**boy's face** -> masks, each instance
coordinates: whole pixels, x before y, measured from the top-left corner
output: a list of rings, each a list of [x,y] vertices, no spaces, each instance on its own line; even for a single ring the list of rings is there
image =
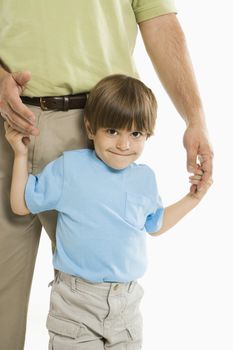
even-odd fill
[[[124,129],[102,128],[97,130],[96,134],[92,134],[89,127],[87,121],[86,126],[89,139],[93,140],[94,144],[95,151],[98,157],[106,164],[110,167],[116,169],[120,170],[125,168],[139,158],[144,148],[144,145],[147,138],[147,134],[133,129],[130,131]]]

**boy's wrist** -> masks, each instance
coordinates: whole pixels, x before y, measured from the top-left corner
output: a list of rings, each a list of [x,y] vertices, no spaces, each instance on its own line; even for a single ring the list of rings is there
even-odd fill
[[[25,153],[15,152],[14,151],[14,155],[15,159],[27,159],[28,155],[28,151],[25,151]]]
[[[202,197],[199,197],[197,194],[189,192],[186,196],[189,200],[193,201],[194,204],[197,204],[201,201]]]

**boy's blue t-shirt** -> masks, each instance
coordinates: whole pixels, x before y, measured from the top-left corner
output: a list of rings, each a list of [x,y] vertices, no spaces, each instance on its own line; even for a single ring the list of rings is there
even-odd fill
[[[34,213],[55,209],[59,212],[56,233],[56,248],[53,259],[54,267],[63,272],[80,277],[93,282],[128,282],[142,277],[146,269],[146,232],[155,232],[159,230],[162,224],[163,210],[157,187],[155,176],[153,172],[148,166],[134,163],[122,170],[116,170],[109,167],[96,156],[95,151],[87,149],[64,152],[62,156],[47,165],[41,173],[36,176],[29,175],[25,193],[25,199],[29,210]]]

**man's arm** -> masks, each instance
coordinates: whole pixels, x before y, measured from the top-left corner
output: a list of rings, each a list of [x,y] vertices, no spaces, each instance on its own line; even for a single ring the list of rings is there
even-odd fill
[[[202,182],[206,182],[212,173],[212,161],[213,153],[208,139],[203,108],[196,81],[190,57],[188,51],[184,34],[175,14],[168,14],[161,16],[139,23],[140,30],[143,38],[146,49],[156,71],[163,85],[174,104],[177,110],[186,123],[187,127],[184,137],[184,145],[187,151],[187,169],[191,172],[197,168],[197,156],[202,156],[202,163],[204,174]],[[192,192],[197,188],[193,185]],[[202,183],[198,185],[201,187]]]

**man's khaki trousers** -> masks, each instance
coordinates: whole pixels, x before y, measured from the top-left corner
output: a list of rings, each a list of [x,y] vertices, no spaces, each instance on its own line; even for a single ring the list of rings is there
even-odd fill
[[[45,212],[38,215],[34,215],[18,216],[12,213],[9,200],[11,178],[13,159],[13,151],[5,138],[4,121],[0,115],[0,350],[23,350],[24,345],[27,311],[32,278],[42,225],[55,245],[56,212]],[[87,147],[87,140],[83,128],[83,115],[82,110],[72,110],[65,112],[43,111],[38,107],[29,106],[36,116],[37,127],[41,130],[39,137],[31,137],[31,141],[29,147],[29,172],[34,174],[39,173],[46,164],[61,155],[63,151]]]

